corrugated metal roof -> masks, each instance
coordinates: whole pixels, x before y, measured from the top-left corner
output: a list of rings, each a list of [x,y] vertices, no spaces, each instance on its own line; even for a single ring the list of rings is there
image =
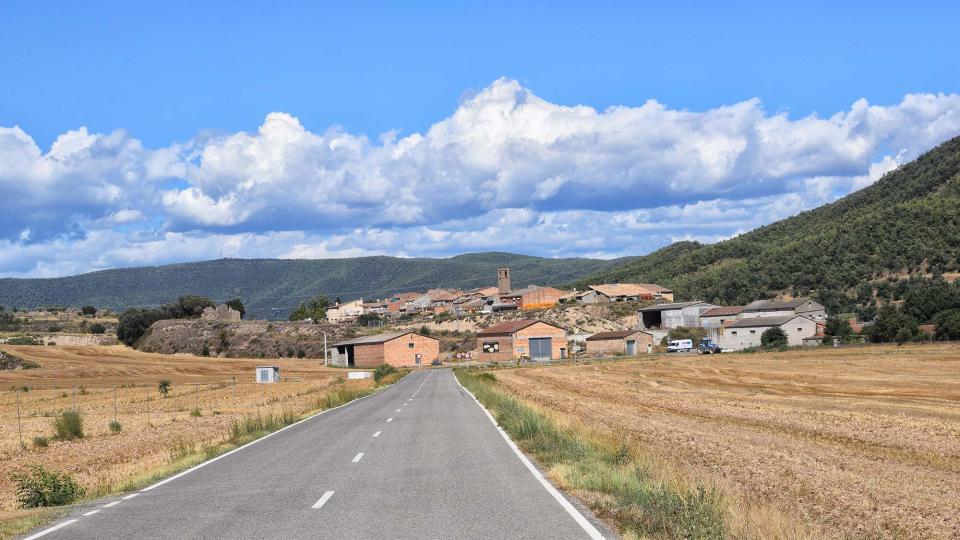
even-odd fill
[[[537,323],[541,323],[563,329],[561,327],[545,321],[530,319],[522,319],[518,320],[504,322],[490,327],[477,333],[478,336],[489,335],[500,335],[511,334]]]
[[[742,310],[747,312],[758,311],[766,311],[782,309],[794,309],[811,300],[809,297],[799,297],[788,300],[784,299],[757,300],[746,305]]]
[[[701,301],[690,301],[692,302],[669,303],[658,304],[656,305],[640,309],[641,312],[649,312],[669,310],[680,309],[691,306],[703,304],[706,305],[711,305]]]
[[[403,331],[401,332],[386,333],[360,337],[335,343],[334,342],[333,346],[372,344],[384,343],[404,336],[410,334],[414,334],[421,335],[411,331]],[[428,336],[421,336],[431,339],[435,339]]]
[[[709,309],[700,314],[701,317],[728,316],[740,314],[743,310],[743,306],[722,306]]]
[[[743,328],[780,326],[798,318],[802,318],[809,321],[810,319],[797,315],[788,315],[786,316],[760,317],[751,317],[739,319],[729,324],[726,328]]]
[[[662,293],[668,293],[673,291],[655,284],[640,284],[626,283],[622,284],[618,283],[616,284],[603,284],[590,286],[590,288],[608,297],[616,297],[625,296],[627,297],[640,296],[647,294]]]
[[[586,338],[586,341],[594,341],[607,340],[622,339],[637,333],[647,333],[639,330],[623,330],[621,331],[609,331],[596,333]]]

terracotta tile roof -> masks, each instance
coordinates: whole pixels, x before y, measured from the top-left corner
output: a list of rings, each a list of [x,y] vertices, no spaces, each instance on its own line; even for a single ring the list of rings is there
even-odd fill
[[[491,335],[506,335],[514,333],[537,323],[541,323],[560,328],[559,326],[544,321],[532,319],[519,319],[521,320],[508,321],[492,326],[477,333],[478,336]]]
[[[668,293],[672,290],[653,284],[631,284],[627,283],[623,284],[605,284],[590,286],[590,288],[607,297],[616,297],[625,296],[630,297],[658,293]]]
[[[411,334],[421,335],[411,331],[400,331],[402,332],[385,333],[361,337],[334,343],[333,346],[355,345],[384,343]],[[427,336],[421,336],[431,339],[437,339]]]
[[[701,317],[730,316],[739,315],[743,310],[743,306],[723,306],[709,309],[700,314]]]
[[[622,339],[640,332],[641,334],[642,330],[623,330],[621,331],[609,331],[596,333],[586,338],[586,341],[594,341],[607,340]]]

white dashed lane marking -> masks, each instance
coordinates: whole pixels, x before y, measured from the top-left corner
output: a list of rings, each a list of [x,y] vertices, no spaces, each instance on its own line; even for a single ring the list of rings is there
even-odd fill
[[[97,509],[81,514],[84,516],[91,516],[96,514],[100,512],[102,510]]]
[[[381,431],[377,431],[377,432],[373,434],[374,439],[375,438],[379,436],[382,432]]]
[[[391,417],[386,420],[388,422],[392,422],[393,420],[393,418]]]
[[[335,491],[328,491],[323,494],[323,496],[310,508],[315,509],[319,509],[323,507],[329,500],[333,495]]]
[[[356,463],[360,461],[364,454],[363,452],[360,452],[353,458],[352,463]]]

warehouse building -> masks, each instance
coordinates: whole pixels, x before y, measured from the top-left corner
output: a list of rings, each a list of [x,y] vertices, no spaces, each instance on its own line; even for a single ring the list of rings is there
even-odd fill
[[[563,328],[546,322],[530,319],[523,319],[498,324],[477,333],[477,347],[480,352],[478,357],[479,361],[498,362],[526,359],[533,361],[546,361],[567,358],[567,334]]]
[[[348,367],[376,367],[384,363],[399,367],[407,367],[416,366],[419,360],[421,365],[428,365],[439,358],[439,340],[410,331],[405,332],[387,333],[357,338],[334,343],[331,360],[334,365]]]
[[[784,316],[762,317],[750,317],[739,319],[728,324],[722,331],[719,344],[722,348],[738,350],[761,346],[761,339],[763,332],[771,328],[778,327],[782,329],[787,336],[789,346],[802,346],[804,339],[816,336],[819,327],[816,322],[806,317],[798,315],[786,315]]]
[[[586,354],[593,356],[610,355],[636,356],[647,351],[649,346],[653,346],[654,337],[652,333],[636,330],[600,332],[586,338]]]

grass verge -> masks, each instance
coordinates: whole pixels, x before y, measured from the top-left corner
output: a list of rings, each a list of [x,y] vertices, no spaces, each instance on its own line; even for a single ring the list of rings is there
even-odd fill
[[[350,384],[336,383],[332,389],[316,401],[311,409],[301,414],[285,411],[274,414],[253,414],[234,421],[225,440],[198,448],[195,444],[181,444],[171,452],[170,460],[166,465],[136,473],[123,482],[96,485],[80,503],[112,495],[136,491],[223,454],[315,414],[372,394],[378,390],[398,381],[408,374],[409,370],[400,370],[384,378],[374,388],[359,388]],[[6,540],[43,526],[66,515],[69,507],[52,507],[19,512],[15,516],[7,518],[0,517],[0,540]]]
[[[459,380],[494,416],[499,424],[524,451],[533,456],[555,481],[582,500],[601,518],[615,525],[626,538],[716,539],[728,537],[722,497],[716,488],[699,485],[687,486],[665,480],[652,460],[638,453],[628,445],[597,433],[585,426],[573,423],[564,424],[547,412],[523,403],[497,386],[495,375],[486,371],[480,373],[459,369],[454,371]]]

